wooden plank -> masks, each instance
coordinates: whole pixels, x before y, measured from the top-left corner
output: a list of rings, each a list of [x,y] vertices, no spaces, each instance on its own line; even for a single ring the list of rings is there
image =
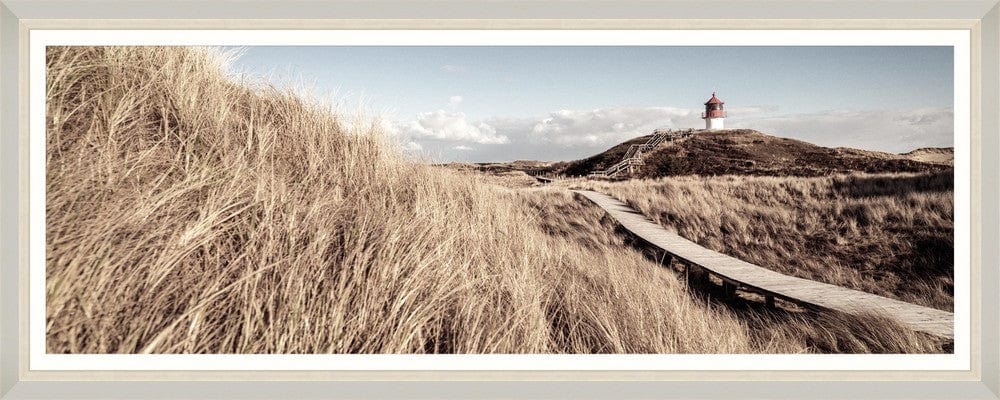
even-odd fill
[[[602,208],[624,228],[656,247],[668,253],[677,260],[697,266],[728,281],[736,282],[748,290],[802,304],[854,314],[865,313],[884,314],[917,331],[953,339],[954,323],[953,313],[913,304],[843,287],[786,275],[734,258],[696,244],[664,228],[617,199],[599,192],[580,190],[573,190]]]

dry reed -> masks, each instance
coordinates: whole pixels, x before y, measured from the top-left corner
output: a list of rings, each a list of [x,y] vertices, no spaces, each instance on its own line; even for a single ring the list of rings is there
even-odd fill
[[[651,282],[649,263],[623,249],[591,249],[546,235],[516,193],[444,169],[408,163],[378,131],[378,124],[345,123],[337,115],[281,90],[234,84],[221,71],[222,60],[209,51],[186,48],[73,47],[48,49],[47,296],[47,347],[50,352],[93,353],[305,353],[744,352],[767,350],[753,347],[743,322],[691,300],[677,280],[665,276]]]
[[[285,91],[235,83],[221,71],[225,60],[209,50],[165,47],[50,47],[47,51],[47,263],[46,267],[47,351],[59,353],[719,353],[824,351],[796,337],[768,341],[740,315],[692,296],[675,277],[621,244],[609,227],[591,222],[601,214],[592,208],[560,220],[551,210],[581,207],[567,192],[545,189],[513,189],[490,183],[489,179],[418,164],[405,159],[372,121],[349,120]],[[565,237],[571,223],[586,227],[577,238]],[[919,345],[897,351],[921,351]]]

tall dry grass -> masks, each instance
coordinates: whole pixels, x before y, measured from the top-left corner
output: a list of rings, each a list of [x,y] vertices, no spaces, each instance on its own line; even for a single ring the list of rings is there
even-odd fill
[[[720,287],[710,288],[701,287],[689,291],[689,295],[723,313],[732,313],[748,324],[749,334],[754,347],[775,352],[801,351],[827,353],[928,353],[951,352],[951,341],[912,331],[887,316],[874,314],[862,315],[849,315],[833,311],[817,312],[784,308],[767,308],[760,299],[737,299],[727,300]],[[558,181],[556,187],[538,188],[521,192],[530,207],[539,215],[541,226],[547,234],[577,243],[588,248],[615,249],[624,245],[623,240],[644,254],[655,265],[647,265],[649,278],[675,280],[672,271],[684,270],[680,265],[660,265],[664,259],[662,251],[648,247],[626,235],[604,211],[582,198],[572,198],[561,188],[566,182]],[[504,179],[497,179],[497,184],[505,184]],[[587,182],[577,179],[577,184]]]
[[[937,350],[893,326],[878,335],[819,325],[812,334],[769,316],[767,324],[691,295],[677,278],[623,245],[597,209],[583,205],[564,191],[494,183],[491,178],[417,164],[404,159],[375,123],[342,120],[337,114],[283,90],[235,83],[221,71],[225,59],[208,50],[164,47],[50,47],[47,51],[47,263],[46,267],[47,351],[59,353],[575,353],[606,352],[653,353],[721,353],[835,351],[917,352]],[[866,346],[832,346],[816,337],[843,337]]]
[[[544,222],[519,193],[447,170],[405,161],[373,124],[348,123],[324,109],[281,90],[235,84],[221,71],[223,60],[206,50],[163,47],[49,47],[47,54],[47,351],[61,353],[516,353],[535,352],[730,353],[808,350],[794,343],[756,344],[746,323],[732,314],[691,298],[676,278],[657,272],[650,262],[622,246],[587,246],[546,233]]]
[[[606,192],[630,204],[663,225],[704,246],[783,273],[852,288],[913,303],[950,311],[953,306],[954,245],[953,240],[953,178],[950,171],[943,173],[911,174],[854,174],[815,178],[726,176],[722,177],[674,177],[655,180],[582,183],[577,184]]]

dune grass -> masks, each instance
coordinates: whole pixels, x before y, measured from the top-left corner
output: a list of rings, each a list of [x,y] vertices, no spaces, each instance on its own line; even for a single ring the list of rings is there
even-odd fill
[[[684,237],[712,249],[779,272],[847,287],[913,303],[950,311],[953,303],[953,179],[951,171],[940,173],[906,174],[853,174],[814,178],[726,176],[718,177],[676,177],[653,180],[577,183],[617,197]]]
[[[490,178],[411,162],[373,121],[345,120],[323,107],[285,91],[234,82],[221,71],[226,59],[209,50],[165,47],[50,47],[47,51],[46,338],[47,352],[60,353],[749,353],[829,351],[935,352],[934,344],[886,321],[881,337],[814,327],[823,336],[860,335],[865,346],[830,346],[779,318],[762,325],[728,308],[692,295],[676,277],[624,245],[595,208],[583,206],[566,191],[495,184]]]
[[[930,353],[951,352],[952,342],[910,330],[889,317],[876,314],[852,315],[829,311],[822,312],[803,310],[793,306],[770,308],[763,304],[761,299],[746,299],[739,297],[727,301],[720,288],[689,288],[689,295],[721,312],[732,313],[748,324],[751,340],[756,348],[769,349],[773,352],[866,353]],[[674,277],[673,272],[684,269],[675,263],[662,266],[663,252],[642,245],[620,231],[616,223],[599,208],[581,197],[571,198],[561,187],[567,182],[559,182],[555,187],[538,188],[523,192],[528,204],[540,214],[543,229],[548,234],[575,242],[586,247],[606,249],[619,247],[627,244],[643,253],[652,262],[657,274],[669,274]],[[580,179],[574,184],[579,185],[588,181]]]
[[[418,165],[403,159],[374,124],[346,123],[335,114],[280,90],[235,84],[220,71],[222,60],[208,51],[182,48],[49,48],[48,52],[47,293],[47,347],[53,353],[347,353],[720,352],[799,351],[795,346],[764,348],[753,343],[742,320],[691,299],[677,280],[665,274],[655,278],[647,260],[624,248],[590,248],[547,235],[516,192],[441,168]]]

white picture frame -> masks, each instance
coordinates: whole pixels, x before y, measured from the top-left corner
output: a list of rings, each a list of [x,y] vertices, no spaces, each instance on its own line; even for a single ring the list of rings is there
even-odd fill
[[[692,397],[805,398],[998,398],[998,250],[982,243],[998,243],[998,120],[998,56],[1000,9],[996,0],[956,4],[946,1],[920,2],[920,8],[906,2],[881,1],[870,4],[834,2],[676,2],[659,5],[639,2],[582,2],[571,7],[546,1],[476,3],[472,1],[301,2],[261,1],[243,9],[224,2],[206,2],[197,12],[166,2],[35,2],[0,0],[0,89],[3,107],[0,117],[0,158],[2,165],[0,221],[1,239],[0,289],[0,396],[7,398],[60,398],[70,396],[97,398],[173,398],[322,397],[335,392],[344,397],[533,397],[614,398],[641,397],[688,398]],[[28,362],[27,239],[31,227],[26,221],[31,204],[27,194],[28,154],[28,34],[33,30],[58,29],[154,29],[777,29],[968,29],[971,38],[972,244],[972,313],[971,368],[967,371],[438,371],[32,371]]]

